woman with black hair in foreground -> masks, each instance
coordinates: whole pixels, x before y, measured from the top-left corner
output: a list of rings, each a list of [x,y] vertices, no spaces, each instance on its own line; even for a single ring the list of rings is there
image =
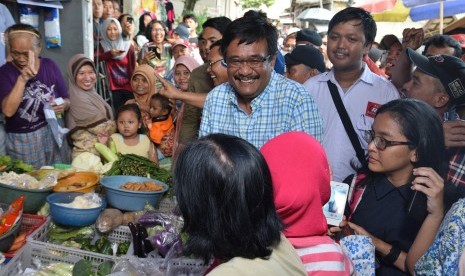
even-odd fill
[[[283,224],[276,213],[273,198],[273,191],[270,172],[263,157],[255,147],[241,138],[222,134],[212,134],[188,144],[178,157],[175,166],[173,178],[179,207],[185,222],[183,230],[190,236],[185,245],[185,253],[202,257],[207,261],[214,257],[217,265],[208,275],[306,275],[305,270],[297,254],[290,243],[282,234]]]

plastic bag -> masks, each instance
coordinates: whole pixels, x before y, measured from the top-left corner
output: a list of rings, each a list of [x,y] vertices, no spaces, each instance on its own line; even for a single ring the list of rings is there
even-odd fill
[[[139,259],[136,257],[131,257],[128,259],[124,259],[124,258],[117,261],[113,267],[112,272],[109,276],[123,276],[128,275],[135,276],[156,275],[158,274],[149,274],[145,273],[144,269],[143,269],[145,261],[144,259]],[[158,275],[162,275],[164,274],[160,274]]]
[[[39,8],[36,6],[21,4],[19,4],[20,22],[21,23],[30,25],[37,29],[39,28]]]
[[[45,38],[46,48],[61,48],[61,37],[59,19],[59,10],[56,8],[44,8],[44,18]]]
[[[63,128],[59,125],[55,112],[51,106],[47,101],[44,105],[44,112],[46,120],[48,124],[52,131],[55,140],[59,148],[61,148],[62,147],[64,135],[69,132],[69,129],[65,128]]]

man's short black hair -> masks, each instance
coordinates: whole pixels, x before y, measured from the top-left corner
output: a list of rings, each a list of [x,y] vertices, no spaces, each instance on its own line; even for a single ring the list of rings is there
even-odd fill
[[[199,22],[198,21],[195,15],[193,14],[187,14],[183,16],[183,20],[181,21],[185,22],[187,19],[191,19],[195,21],[195,22]]]
[[[227,18],[229,17],[222,16],[220,17],[216,17],[208,19],[203,23],[202,28],[204,29],[208,27],[216,29],[219,32],[223,35],[225,31],[227,26],[231,23],[231,19]]]
[[[454,49],[453,57],[454,56],[458,58],[461,58],[462,53],[462,49],[459,43],[449,35],[444,35],[436,34],[429,38],[424,44],[425,45],[424,50],[422,54],[425,55],[427,51],[430,46],[434,46],[438,48],[450,47]]]
[[[239,38],[239,44],[251,44],[258,41],[263,39],[266,40],[268,48],[268,55],[274,56],[277,52],[277,45],[278,35],[275,27],[267,22],[266,18],[259,16],[252,16],[246,17],[239,18],[233,21],[227,28],[223,36],[221,50],[222,53],[225,58],[227,57],[226,50],[232,41]]]
[[[373,18],[368,12],[361,8],[350,7],[336,13],[330,21],[328,25],[328,34],[330,34],[332,30],[337,24],[341,23],[345,23],[352,20],[360,20],[360,23],[363,27],[366,43],[366,45],[373,43],[376,36],[377,30],[376,23]]]

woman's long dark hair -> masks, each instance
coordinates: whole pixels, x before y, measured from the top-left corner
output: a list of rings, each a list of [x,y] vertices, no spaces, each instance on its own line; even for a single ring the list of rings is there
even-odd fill
[[[274,203],[271,176],[265,160],[258,150],[248,142],[240,138],[222,134],[213,134],[192,142],[185,147],[176,160],[173,177],[179,208],[184,218],[184,226],[183,231],[190,235],[185,247],[185,253],[200,256],[206,261],[213,257],[223,261],[227,261],[235,257],[241,257],[250,259],[259,258],[268,258],[272,252],[271,247],[280,243],[280,235],[283,225],[276,212]]]
[[[139,35],[146,35],[146,28],[147,28],[144,23],[144,20],[145,16],[149,16],[151,19],[152,22],[153,18],[150,12],[144,12],[139,18],[139,28],[138,32],[134,37],[138,36]]]
[[[446,167],[445,160],[445,144],[442,123],[436,111],[429,105],[421,101],[414,99],[398,99],[387,103],[381,106],[378,110],[376,115],[387,113],[396,121],[402,133],[412,145],[407,146],[412,150],[415,148],[417,159],[413,164],[414,168],[421,167],[430,167],[436,171],[440,176],[444,175]],[[415,202],[410,209],[409,216],[413,219],[421,223],[427,215],[426,204],[426,196],[422,193],[417,191]],[[360,182],[360,185],[370,185],[376,183],[380,178],[384,177],[384,174],[372,172],[367,167],[361,170],[367,174],[367,177]]]

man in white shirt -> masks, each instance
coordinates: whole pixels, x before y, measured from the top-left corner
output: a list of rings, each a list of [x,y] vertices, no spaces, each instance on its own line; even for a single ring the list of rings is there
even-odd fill
[[[376,35],[376,24],[370,14],[362,9],[350,7],[339,12],[331,19],[328,28],[327,54],[333,65],[331,71],[316,76],[306,81],[304,85],[316,102],[320,110],[323,120],[323,127],[324,131],[322,143],[328,157],[335,181],[341,181],[361,167],[361,164],[350,141],[331,96],[327,82],[331,81],[336,87],[363,149],[366,153],[368,142],[369,133],[378,107],[387,102],[399,98],[397,90],[389,81],[372,73],[362,59],[369,51]]]

